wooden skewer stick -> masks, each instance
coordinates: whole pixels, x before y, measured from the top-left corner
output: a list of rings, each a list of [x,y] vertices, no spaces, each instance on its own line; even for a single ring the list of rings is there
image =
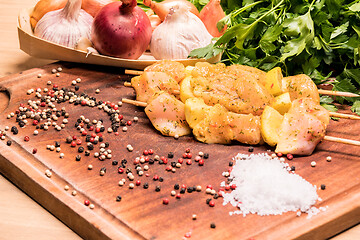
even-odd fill
[[[354,93],[346,92],[334,91],[328,90],[318,89],[319,94],[328,95],[336,96],[351,97],[360,97],[360,95]]]
[[[132,87],[132,86],[131,82],[124,82],[124,86],[127,87]]]
[[[123,98],[122,101],[124,103],[128,103],[136,106],[145,107],[147,106],[147,103],[135,100],[134,100]]]
[[[340,143],[348,144],[358,146],[360,146],[360,141],[352,140],[341,138],[329,136],[325,136],[324,139],[324,140]]]
[[[172,92],[171,93],[175,95],[179,95],[180,94],[180,90],[172,90]],[[124,86],[127,87],[132,87],[132,86],[131,82],[124,82]]]
[[[330,117],[334,117],[343,118],[355,120],[360,120],[360,116],[358,116],[350,114],[346,114],[334,112],[329,112],[330,116]]]
[[[143,71],[136,70],[126,69],[125,70],[125,74],[130,75],[142,75],[143,73]]]
[[[353,140],[341,138],[329,136],[325,136],[324,139],[325,140],[329,141],[336,142],[340,143],[353,145],[360,146],[360,141]],[[124,103],[128,103],[136,106],[145,107],[147,106],[147,103],[135,100],[134,100],[123,98],[122,101]]]

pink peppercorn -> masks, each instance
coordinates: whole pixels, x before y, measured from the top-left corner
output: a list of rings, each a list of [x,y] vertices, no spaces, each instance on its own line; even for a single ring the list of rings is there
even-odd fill
[[[168,165],[166,168],[167,171],[171,171],[172,169],[171,165]]]
[[[95,130],[96,133],[99,133],[101,131],[100,128],[101,127],[96,127]]]
[[[181,198],[181,194],[179,193],[177,193],[175,197],[178,199],[180,199]]]
[[[214,207],[215,205],[215,201],[211,200],[209,203],[210,208],[211,207]]]
[[[38,125],[38,121],[36,120],[34,120],[33,123],[34,126]]]
[[[35,147],[32,152],[34,154],[36,154],[37,153],[37,149]]]
[[[187,153],[191,152],[190,151],[190,148],[186,148],[185,151]]]
[[[207,188],[208,188],[212,190],[213,188],[213,186],[211,185],[207,185],[206,189]]]
[[[184,160],[183,158],[179,158],[178,161],[178,163],[182,164]]]
[[[233,190],[237,189],[236,188],[236,185],[234,184],[233,184],[229,187]]]
[[[170,204],[169,203],[169,199],[168,198],[164,198],[163,200],[163,204],[166,205]]]
[[[191,233],[185,233],[184,237],[186,238],[190,238],[191,237]]]
[[[30,137],[29,136],[25,136],[24,138],[24,142],[25,140],[26,142],[30,140]]]
[[[82,143],[81,139],[77,139],[76,142],[77,145],[81,145]]]
[[[76,142],[74,141],[71,142],[71,147],[75,147],[76,146]]]
[[[183,153],[182,157],[185,159],[187,158],[187,153]]]
[[[83,131],[81,134],[83,135],[81,136],[86,136],[87,135],[87,131]]]
[[[149,149],[148,152],[149,156],[150,155],[154,154],[154,150],[153,149]]]
[[[75,140],[77,139],[77,136],[73,135],[75,136],[72,136],[72,139]]]
[[[147,156],[149,154],[148,150],[144,150],[143,153],[143,155]]]
[[[94,130],[94,126],[90,126],[89,129],[89,131],[93,131]]]
[[[132,123],[132,121],[130,119],[128,122],[127,120],[127,124],[129,127]]]
[[[159,178],[159,176],[158,175],[154,175],[153,178],[153,180],[158,180]]]
[[[226,191],[230,190],[230,186],[229,185],[225,185],[225,189]]]
[[[192,158],[192,153],[187,153],[187,158],[190,159]]]
[[[280,153],[277,153],[278,158],[279,157],[282,157],[283,155],[283,154],[279,152]]]
[[[197,156],[193,159],[197,162],[201,160],[201,157],[199,156]]]
[[[203,166],[204,164],[204,160],[202,159],[200,159],[198,164],[200,165],[198,166]]]
[[[121,173],[119,174],[124,173],[124,169],[122,168],[118,168],[118,173]]]
[[[138,158],[134,160],[134,165],[136,165],[140,163],[140,160]]]
[[[90,205],[90,201],[88,200],[84,200],[84,205],[89,206]]]
[[[139,186],[141,183],[141,181],[139,180],[136,181],[136,186]]]
[[[293,155],[291,154],[287,154],[287,158],[288,160],[292,160],[293,159]]]
[[[123,115],[119,115],[118,117],[120,121],[121,120],[123,119]]]

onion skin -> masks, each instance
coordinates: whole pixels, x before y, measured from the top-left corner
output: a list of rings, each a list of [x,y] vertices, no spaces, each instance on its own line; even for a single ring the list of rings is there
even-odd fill
[[[82,9],[83,9],[87,12],[94,17],[95,17],[99,10],[104,6],[112,2],[116,1],[118,0],[82,0]]]
[[[220,4],[220,0],[210,0],[207,5],[204,6],[200,13],[200,19],[202,20],[206,27],[209,33],[214,37],[219,37],[223,35],[227,28],[227,26],[224,27],[220,32],[217,28],[217,22],[221,20],[222,18],[226,16]]]
[[[149,18],[146,14],[140,7],[136,6],[136,0],[130,0],[129,3],[115,2],[105,5],[98,13],[94,19],[92,27],[91,39],[97,51],[101,54],[119,58],[132,59],[138,59],[145,51],[149,44],[151,39],[152,29]]]

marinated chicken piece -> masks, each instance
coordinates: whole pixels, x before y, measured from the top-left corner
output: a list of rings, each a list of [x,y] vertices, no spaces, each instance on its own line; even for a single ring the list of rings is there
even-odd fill
[[[237,114],[232,112],[228,112],[228,115],[229,125],[231,129],[233,134],[232,139],[242,143],[253,145],[259,144],[261,140],[260,121],[260,117],[258,116],[254,116],[251,114]]]
[[[216,103],[216,105],[212,107],[205,113],[206,115],[193,129],[193,133],[196,139],[202,142],[211,144],[213,143],[224,144],[230,144],[233,137],[233,134],[229,124],[228,116],[228,112],[226,108]]]
[[[196,123],[193,129],[193,133],[196,139],[199,141],[211,144],[213,143],[224,144],[229,144],[233,140],[243,143],[250,144],[257,144],[261,141],[260,130],[260,118],[251,114],[246,115],[229,112],[226,108],[219,104],[213,106],[204,107],[202,102],[198,107],[196,103],[195,99],[186,100],[188,109],[188,113],[194,113],[199,119],[193,123]],[[194,117],[188,114],[186,119]],[[203,114],[201,115],[197,112],[202,110]],[[188,101],[194,101],[190,105]]]
[[[324,138],[326,129],[321,121],[315,116],[309,113],[301,112],[296,113],[285,113],[283,121],[279,130],[279,140],[276,147],[275,152],[284,154],[311,155],[315,148],[318,143]]]
[[[282,83],[282,91],[285,92],[289,92],[291,100],[292,101],[296,99],[303,98],[309,98],[313,99],[318,105],[320,103],[320,99],[317,87],[310,77],[304,74],[300,74],[294,76],[284,77]]]
[[[217,74],[224,73],[226,69],[226,65],[222,63],[212,64],[211,64],[207,62],[197,62],[195,65],[194,69],[192,70],[191,75],[194,77],[200,77],[198,76],[204,77],[208,77],[213,76]]]
[[[166,73],[172,77],[178,83],[187,76],[186,75],[185,67],[182,63],[170,60],[161,60],[149,66],[144,69],[145,72],[162,72]]]
[[[309,98],[302,98],[292,101],[291,106],[288,112],[288,113],[295,114],[299,112],[303,113],[307,113],[311,114],[320,120],[323,124],[325,128],[328,126],[330,118],[329,112],[323,107],[315,102],[313,99]]]
[[[176,90],[179,91],[180,87],[178,83],[170,76],[166,73],[162,72],[144,72],[141,76],[132,77],[131,84],[135,90],[136,94],[136,99],[142,102],[146,102],[157,92],[161,91],[165,91],[171,94]]]
[[[256,80],[239,78],[233,75],[224,73],[222,74],[218,74],[214,76],[205,78],[203,77],[193,77],[191,80],[191,86],[193,89],[193,93],[195,97],[203,98],[206,104],[211,105],[220,104],[227,108],[230,111],[237,113],[260,115],[266,105],[269,105],[274,99],[272,95],[260,84]]]
[[[168,93],[164,92],[159,92],[154,95],[149,101],[145,109],[145,113],[155,128],[159,131],[166,136],[176,136],[174,135],[182,136],[190,134],[191,130],[186,122],[185,118],[184,107],[184,103],[178,100],[172,95]]]
[[[227,67],[227,73],[228,73],[232,74],[240,78],[250,78],[255,80],[261,84],[261,85],[265,86],[265,82],[266,72],[263,71],[257,68],[243,65],[238,64],[234,64],[232,65]]]

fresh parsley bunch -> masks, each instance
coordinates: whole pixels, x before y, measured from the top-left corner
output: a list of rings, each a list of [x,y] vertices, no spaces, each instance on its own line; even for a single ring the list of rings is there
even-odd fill
[[[300,73],[304,73],[310,76],[316,84],[329,83],[333,85],[333,90],[359,93],[360,79],[360,0],[353,1],[343,0],[261,0],[257,1],[251,0],[223,0],[222,5],[227,15],[218,24],[219,30],[226,24],[229,29],[214,43],[191,52],[190,57],[210,58],[222,52],[222,61],[229,64],[242,64],[252,66],[267,71],[276,66],[282,67],[285,75],[294,75]],[[353,103],[352,110],[360,115],[360,98],[336,98],[339,103]],[[325,106],[330,108],[331,98],[323,97],[322,102]]]

